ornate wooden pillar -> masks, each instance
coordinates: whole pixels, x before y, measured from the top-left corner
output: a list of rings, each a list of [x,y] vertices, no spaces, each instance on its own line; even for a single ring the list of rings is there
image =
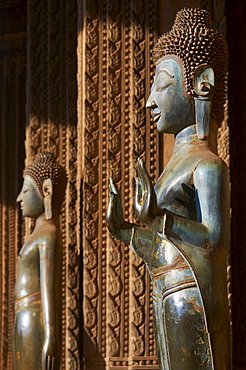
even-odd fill
[[[132,220],[133,214],[132,205],[134,197],[134,186],[133,182],[135,161],[138,156],[144,156],[151,173],[156,177],[159,171],[158,147],[159,143],[157,132],[146,111],[145,104],[149,91],[153,67],[151,59],[151,52],[157,33],[157,2],[153,0],[98,1],[98,0],[80,2],[79,43],[78,53],[79,67],[79,124],[82,134],[83,160],[82,166],[83,178],[83,295],[83,314],[84,318],[83,349],[84,369],[115,369],[146,368],[159,369],[155,356],[153,327],[151,319],[152,310],[149,287],[149,278],[144,264],[130,251],[129,246],[121,243],[110,237],[105,224],[105,218],[108,199],[108,177],[113,176],[121,192],[127,218]]]

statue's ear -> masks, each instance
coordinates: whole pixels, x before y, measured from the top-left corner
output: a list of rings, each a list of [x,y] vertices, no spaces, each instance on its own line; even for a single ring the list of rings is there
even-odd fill
[[[52,182],[50,178],[44,180],[43,185],[44,202],[45,214],[46,219],[48,220],[52,218],[52,203],[53,189]]]
[[[198,97],[202,97],[208,99],[212,97],[214,90],[214,73],[213,68],[205,64],[197,67],[194,73],[194,80],[193,82],[194,86],[194,90]]]
[[[197,67],[194,73],[193,86],[196,94],[195,98],[195,109],[196,125],[197,137],[202,140],[209,136],[209,131],[210,124],[211,106],[211,100],[214,90],[214,73],[213,69],[209,66],[204,64]]]

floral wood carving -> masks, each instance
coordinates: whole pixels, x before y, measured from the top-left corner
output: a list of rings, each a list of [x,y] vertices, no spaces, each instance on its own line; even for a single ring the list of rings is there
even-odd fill
[[[62,339],[62,369],[79,369],[79,347],[78,342],[79,338],[78,311],[79,306],[78,287],[79,282],[78,275],[78,252],[80,248],[80,164],[80,160],[77,151],[78,147],[77,134],[77,59],[76,55],[77,39],[77,0],[64,0],[57,2],[51,0],[47,1],[31,0],[28,4],[28,38],[27,57],[28,61],[27,96],[26,160],[26,165],[31,162],[35,154],[40,150],[46,150],[53,151],[55,155],[65,167],[68,174],[68,185],[62,220],[62,229],[64,252],[63,275],[63,294]]]
[[[103,1],[93,0],[81,5],[80,18],[81,27],[85,30],[84,38],[80,39],[78,56],[79,62],[79,102],[82,116],[79,120],[81,135],[81,146],[84,150],[83,163],[83,254],[84,258],[83,283],[84,290],[83,307],[84,322],[83,347],[83,360],[85,369],[104,368],[105,362],[109,368],[118,368],[122,366],[140,366],[158,368],[155,357],[153,328],[150,319],[152,309],[150,301],[149,282],[144,265],[129,251],[129,247],[111,238],[106,229],[105,220],[109,177],[113,175],[124,196],[124,204],[127,210],[132,206],[134,167],[136,156],[144,155],[153,167],[152,172],[157,175],[158,169],[154,165],[157,161],[158,140],[145,108],[145,101],[149,91],[151,62],[149,52],[156,36],[156,1]]]

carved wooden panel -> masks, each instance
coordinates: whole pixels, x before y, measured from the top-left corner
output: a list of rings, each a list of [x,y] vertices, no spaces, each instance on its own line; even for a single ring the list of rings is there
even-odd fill
[[[156,36],[158,0],[47,0],[7,0],[0,3],[2,7],[28,6],[27,34],[27,65],[25,53],[15,52],[24,42],[23,34],[18,36],[18,41],[8,45],[12,52],[2,53],[0,57],[1,116],[0,133],[1,150],[0,217],[0,273],[1,277],[0,304],[0,369],[12,369],[12,336],[13,314],[12,298],[17,250],[23,243],[24,226],[15,199],[21,184],[25,157],[28,165],[39,149],[53,150],[68,172],[69,180],[62,221],[64,249],[63,282],[63,339],[62,369],[158,369],[155,352],[152,318],[151,288],[147,271],[142,261],[126,246],[110,236],[106,228],[105,217],[108,200],[108,178],[113,176],[120,190],[127,220],[134,221],[133,203],[134,193],[135,161],[138,156],[144,156],[148,168],[155,181],[162,166],[162,145],[145,106],[154,70],[151,58],[151,52]],[[246,364],[244,347],[245,327],[243,323],[245,298],[243,292],[244,271],[243,230],[233,242],[236,248],[233,258],[233,267],[239,273],[234,278],[233,284],[238,303],[234,305],[234,317],[241,318],[234,328],[236,363],[238,368]],[[244,206],[244,201],[239,204],[237,193],[243,194],[243,183],[235,179],[240,177],[240,161],[234,164],[234,182],[233,198],[236,205],[233,227],[233,235],[237,234],[236,225],[242,214],[239,209]],[[225,1],[201,1],[201,6],[212,11],[216,27],[225,34],[225,23],[220,5]],[[227,120],[224,121],[219,140],[219,153],[228,163],[229,157],[229,140]],[[243,136],[239,137],[234,128],[230,128],[236,140],[242,141]],[[240,151],[234,144],[234,151],[243,156],[241,146]],[[25,156],[23,144],[26,129]],[[25,115],[25,84],[27,103]],[[25,74],[27,69],[27,85]]]
[[[102,368],[158,368],[155,356],[153,327],[151,319],[152,308],[151,306],[149,278],[144,263],[130,251],[128,246],[112,238],[107,231],[105,220],[108,197],[108,180],[112,175],[121,192],[126,218],[131,220],[133,216],[134,185],[133,180],[135,174],[134,167],[137,156],[144,156],[154,179],[158,173],[158,139],[155,127],[150,123],[149,114],[144,107],[148,95],[153,68],[150,51],[156,36],[156,1],[148,1],[92,0],[81,3],[80,29],[84,30],[79,39],[78,57],[79,63],[79,106],[81,110],[79,121],[83,151],[83,172],[84,176],[83,193],[83,254],[84,258],[83,281],[84,294],[83,303],[84,328],[83,337],[83,351],[84,365],[85,369]]]
[[[77,39],[77,1],[73,0],[51,1],[30,0],[28,4],[28,12],[27,85],[27,116],[26,139],[26,164],[30,163],[38,150],[51,150],[67,170],[68,178],[68,183],[66,195],[66,200],[62,217],[62,227],[64,254],[63,275],[63,310],[62,363],[62,369],[79,369],[79,352],[78,335],[79,331],[78,318],[78,294],[79,280],[78,253],[80,249],[80,169],[78,152],[77,127],[77,59],[76,55]]]

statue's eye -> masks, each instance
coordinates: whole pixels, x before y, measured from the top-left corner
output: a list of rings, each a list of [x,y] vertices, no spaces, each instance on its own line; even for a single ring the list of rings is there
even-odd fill
[[[171,83],[166,83],[168,84],[164,84],[159,86],[158,85],[156,91],[162,91],[169,87],[169,86],[173,84]]]
[[[27,193],[28,189],[29,190],[31,189],[28,187],[24,187],[23,191],[21,192],[26,193]]]

